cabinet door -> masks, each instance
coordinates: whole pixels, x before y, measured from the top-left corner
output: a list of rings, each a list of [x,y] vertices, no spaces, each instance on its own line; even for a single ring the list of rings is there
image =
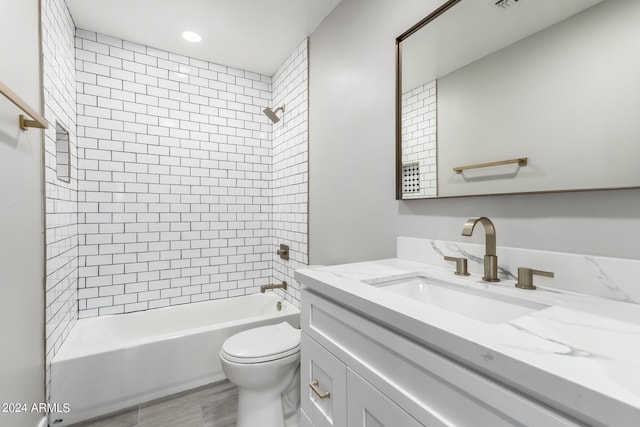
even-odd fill
[[[315,427],[346,427],[346,366],[339,360],[332,355],[324,348],[303,332],[301,340],[301,408]]]
[[[310,420],[304,411],[304,410],[301,409],[300,412],[300,427],[315,427],[311,422]]]
[[[347,388],[349,392],[347,411],[348,427],[425,427],[420,423],[379,391],[351,370],[347,368]]]

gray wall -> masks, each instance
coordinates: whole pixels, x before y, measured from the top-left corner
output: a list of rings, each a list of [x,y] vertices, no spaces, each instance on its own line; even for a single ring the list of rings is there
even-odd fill
[[[391,257],[395,256],[395,239],[397,235],[463,241],[460,231],[464,222],[469,216],[486,215],[495,221],[498,245],[640,259],[640,190],[629,190],[509,196],[497,196],[415,201],[395,201],[394,90],[394,46],[396,37],[440,4],[437,0],[404,0],[401,7],[392,0],[344,0],[310,37],[310,264],[331,264]],[[480,234],[468,240],[481,242]]]
[[[44,288],[42,198],[42,130],[32,129],[23,132],[18,125],[19,109],[0,95],[0,333],[0,402],[27,403],[27,413],[0,413],[0,426],[35,426],[43,414],[30,412],[32,403],[44,402]],[[2,19],[0,32],[0,80],[39,112],[41,103],[41,85],[40,81],[38,0],[0,1],[0,15]]]

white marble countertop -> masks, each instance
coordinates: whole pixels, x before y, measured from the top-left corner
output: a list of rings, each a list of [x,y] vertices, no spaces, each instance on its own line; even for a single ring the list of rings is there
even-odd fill
[[[588,424],[608,426],[640,425],[640,305],[539,287],[534,292],[514,288],[515,281],[509,280],[488,284],[475,274],[468,277],[455,276],[452,269],[395,258],[384,260],[324,267],[313,267],[296,271],[295,278],[307,288],[380,322],[466,365]],[[410,275],[415,273],[447,280],[462,285],[539,302],[550,307],[501,324],[485,323],[401,296],[361,282],[365,280]]]

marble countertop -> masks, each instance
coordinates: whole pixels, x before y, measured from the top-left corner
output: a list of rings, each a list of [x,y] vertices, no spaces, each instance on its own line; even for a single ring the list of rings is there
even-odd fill
[[[453,269],[394,258],[385,260],[323,267],[313,267],[296,271],[295,278],[306,287],[386,325],[462,363],[588,424],[612,426],[640,425],[640,305],[541,287],[533,292],[514,288],[515,280],[504,280],[498,283],[485,283],[477,273],[467,277],[453,276]],[[549,307],[504,323],[494,324],[485,323],[401,296],[362,282],[384,278],[409,276],[414,274],[439,278],[461,285],[538,302]]]

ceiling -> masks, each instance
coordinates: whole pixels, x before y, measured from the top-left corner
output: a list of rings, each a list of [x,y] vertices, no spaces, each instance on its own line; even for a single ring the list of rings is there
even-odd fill
[[[96,32],[175,53],[266,75],[272,76],[303,39],[313,32],[320,23],[336,6],[341,0],[118,0],[66,0],[77,28]],[[188,30],[202,35],[202,43],[191,43],[181,37],[182,32]]]

